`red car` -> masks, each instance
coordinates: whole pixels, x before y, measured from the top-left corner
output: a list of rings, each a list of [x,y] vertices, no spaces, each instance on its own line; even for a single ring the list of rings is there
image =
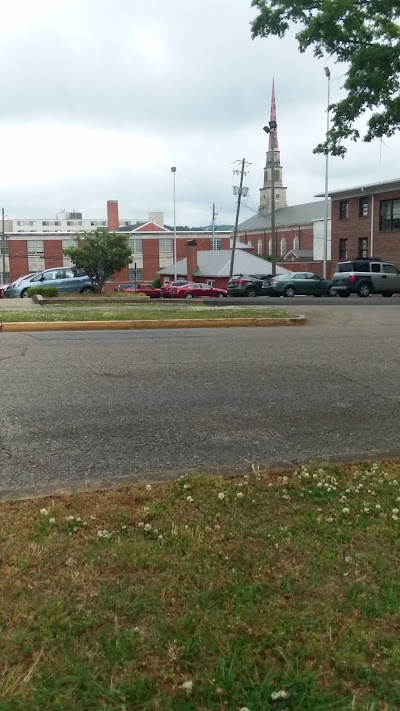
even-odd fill
[[[178,287],[194,283],[184,279],[179,279],[181,280],[166,282],[161,288],[161,298],[167,298],[170,296],[170,292],[171,288],[176,287]]]
[[[150,282],[139,282],[135,283],[131,283],[119,284],[115,290],[119,292],[130,293],[138,293],[143,294],[152,298],[160,298],[161,290],[162,289],[153,287]]]
[[[190,283],[186,285],[171,287],[168,295],[172,298],[183,298],[187,299],[207,297],[222,298],[227,297],[227,290],[215,288],[206,284],[198,283]]]

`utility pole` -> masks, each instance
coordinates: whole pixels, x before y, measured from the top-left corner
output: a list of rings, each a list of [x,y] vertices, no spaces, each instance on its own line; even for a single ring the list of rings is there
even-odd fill
[[[176,167],[171,167],[171,172],[173,175],[173,206],[174,228],[173,248],[174,266],[174,281],[177,281],[177,246],[176,223]]]
[[[3,206],[2,209],[2,283],[5,284],[6,265],[5,248],[6,241],[5,236],[5,211]]]
[[[236,214],[233,238],[230,266],[229,279],[231,279],[233,275],[235,253],[237,237],[238,226],[240,211],[241,201],[242,195],[247,196],[248,192],[248,188],[244,187],[243,186],[244,175],[246,174],[245,169],[246,165],[249,165],[243,157],[242,161],[236,161],[241,163],[241,170],[235,170],[234,173],[239,174],[240,172],[240,183],[239,188],[234,187],[234,194],[238,195]]]
[[[325,176],[325,204],[324,227],[323,250],[323,278],[327,279],[327,267],[328,245],[328,230],[329,208],[328,182],[329,166],[329,155],[328,136],[330,125],[330,71],[328,67],[323,68],[328,81],[327,113],[327,117],[326,140],[327,144],[326,149]]]
[[[277,124],[276,120],[271,119],[268,126],[264,126],[263,129],[265,132],[270,134],[271,158],[271,230],[272,252],[271,258],[272,276],[276,276],[276,268],[277,252],[276,235],[275,212],[275,139]]]
[[[212,208],[212,250],[216,250],[216,246],[215,227],[215,221],[218,215],[218,213],[215,208],[215,203],[213,203]]]

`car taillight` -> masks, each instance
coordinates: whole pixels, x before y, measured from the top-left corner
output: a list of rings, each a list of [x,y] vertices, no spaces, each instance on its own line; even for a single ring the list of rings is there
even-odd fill
[[[272,280],[271,283],[273,285],[279,284],[278,283],[277,279],[276,281]]]
[[[351,281],[352,283],[356,281],[357,277],[355,275],[351,275],[351,277],[350,275],[348,279],[350,283]]]

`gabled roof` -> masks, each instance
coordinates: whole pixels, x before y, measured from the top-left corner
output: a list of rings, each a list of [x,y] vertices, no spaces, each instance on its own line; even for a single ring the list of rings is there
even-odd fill
[[[313,259],[313,252],[312,248],[311,250],[292,249],[286,254],[285,259],[290,255],[292,255],[297,259]]]
[[[170,230],[168,228],[161,226],[156,223],[151,221],[146,221],[148,222],[143,222],[132,225],[125,226],[118,229],[118,232],[134,233],[139,232],[163,232],[170,233]]]
[[[198,268],[194,275],[200,277],[229,277],[231,254],[231,250],[210,250],[197,252],[197,264]],[[247,252],[242,249],[235,250],[234,269],[234,274],[272,274],[272,267],[270,262]],[[187,274],[187,261],[186,258],[177,262],[177,276],[181,276],[185,277]],[[161,269],[158,273],[167,276],[175,275],[174,263],[169,266]],[[276,273],[281,274],[288,273],[290,270],[277,266]]]
[[[325,201],[314,201],[314,202],[279,208],[275,211],[275,218],[276,228],[295,227],[302,225],[310,225],[314,220],[323,219],[325,212]],[[238,231],[243,232],[269,230],[271,229],[271,215],[265,216],[258,213],[239,225]]]

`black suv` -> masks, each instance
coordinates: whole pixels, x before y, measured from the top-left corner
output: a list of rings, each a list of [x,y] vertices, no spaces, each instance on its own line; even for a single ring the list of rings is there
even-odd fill
[[[343,261],[338,263],[333,279],[332,286],[341,298],[349,297],[352,294],[357,294],[361,297],[367,297],[371,294],[380,294],[385,297],[390,297],[395,293],[400,293],[400,271],[394,264],[375,258],[359,258],[361,259]]]
[[[228,283],[228,296],[254,297],[259,296],[266,295],[267,291],[262,291],[269,286],[272,278],[271,275],[254,274],[252,275],[243,275],[235,275]]]

